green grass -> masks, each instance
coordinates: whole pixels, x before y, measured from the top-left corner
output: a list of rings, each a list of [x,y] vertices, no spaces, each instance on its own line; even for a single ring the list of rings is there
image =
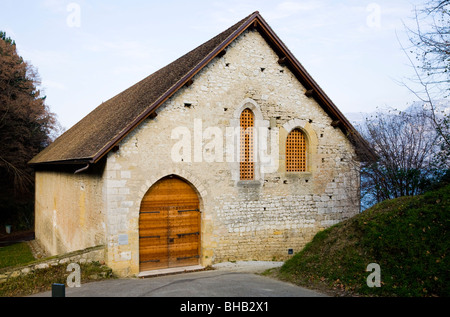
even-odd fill
[[[67,270],[67,264],[63,264],[43,269],[37,269],[26,275],[10,278],[6,282],[0,283],[0,297],[19,297],[26,296],[46,291],[50,291],[53,283],[65,284],[70,273]],[[0,247],[0,269],[21,266],[36,261],[27,243],[19,243],[8,246]],[[97,262],[85,264],[80,264],[81,272],[81,283],[84,283],[106,279],[115,278],[110,268]]]
[[[450,185],[421,196],[401,198],[383,202],[352,218],[317,234],[312,241],[299,253],[285,263],[278,273],[280,278],[305,286],[337,291],[345,295],[420,297],[427,296],[450,296],[450,271],[449,260],[450,238],[449,234],[450,224]],[[367,264],[376,263],[381,266],[381,288],[368,288],[366,281],[371,272],[366,272]]]
[[[35,260],[29,247],[27,243],[19,243],[3,247],[0,247],[0,269],[5,267],[23,265],[31,262]]]
[[[6,282],[0,284],[0,297],[20,297],[27,296],[51,290],[52,283],[66,284],[70,272],[67,272],[67,264],[61,265],[63,264],[43,269],[38,269],[32,272],[27,275],[11,278]],[[110,268],[97,262],[80,264],[81,274],[81,282],[82,284],[90,282],[113,278],[115,278]]]

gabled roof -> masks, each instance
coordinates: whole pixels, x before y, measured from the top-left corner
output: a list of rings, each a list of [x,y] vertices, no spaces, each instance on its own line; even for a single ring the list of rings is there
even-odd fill
[[[375,158],[373,152],[365,141],[306,71],[278,37],[258,12],[254,12],[225,31],[114,97],[99,106],[57,139],[28,163],[32,165],[55,164],[95,164],[117,145],[124,137],[158,109],[163,103],[185,85],[212,60],[222,52],[240,35],[249,28],[256,28],[280,57],[280,62],[289,67],[308,91],[308,95],[315,98],[332,119],[336,127],[340,127],[354,145],[361,159],[365,161]]]

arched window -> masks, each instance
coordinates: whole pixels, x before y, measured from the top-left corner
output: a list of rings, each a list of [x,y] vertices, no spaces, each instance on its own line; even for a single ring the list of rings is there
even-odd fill
[[[252,111],[247,108],[241,113],[240,120],[240,180],[254,180],[254,138],[253,134],[254,122],[254,115]]]
[[[299,129],[295,129],[290,132],[287,138],[286,145],[286,172],[306,172],[307,168],[306,151],[306,139],[304,133]]]

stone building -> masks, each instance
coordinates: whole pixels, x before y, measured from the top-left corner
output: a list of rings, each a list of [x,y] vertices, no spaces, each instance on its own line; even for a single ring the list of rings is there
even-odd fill
[[[105,262],[121,276],[139,275],[152,270],[205,266],[224,261],[243,260],[283,260],[302,249],[317,232],[359,213],[359,167],[361,162],[372,159],[374,155],[366,143],[259,14],[255,12],[217,36],[99,106],[29,162],[36,169],[36,185],[35,228],[36,238],[48,252],[55,255],[100,245],[105,247]]]

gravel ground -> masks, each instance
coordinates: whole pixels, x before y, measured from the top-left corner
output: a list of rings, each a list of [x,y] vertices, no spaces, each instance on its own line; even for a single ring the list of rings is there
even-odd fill
[[[217,270],[224,271],[236,272],[251,273],[259,273],[263,272],[268,269],[280,267],[282,266],[284,262],[264,261],[238,261],[236,262],[226,262],[213,265],[212,267]]]

